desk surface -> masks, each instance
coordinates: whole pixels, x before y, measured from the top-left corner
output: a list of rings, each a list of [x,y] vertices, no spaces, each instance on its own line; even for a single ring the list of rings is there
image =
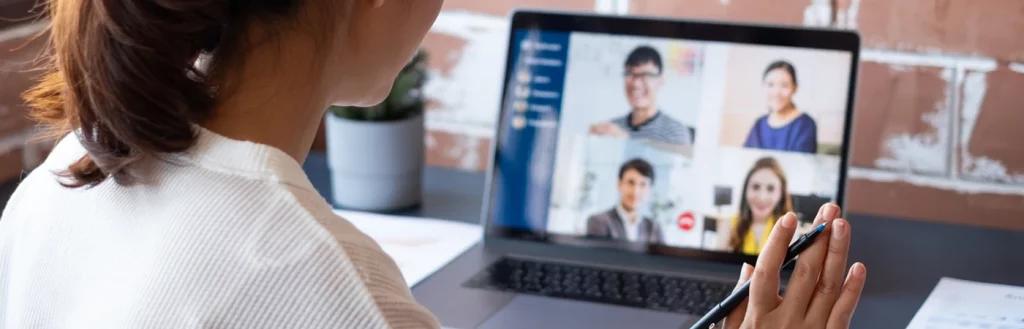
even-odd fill
[[[1024,286],[1024,232],[1013,232],[984,228],[960,226],[921,221],[895,219],[851,214],[849,218],[853,226],[853,236],[850,260],[865,262],[870,275],[853,322],[853,328],[902,328],[906,326],[940,278],[946,276],[963,279]],[[424,201],[421,207],[400,211],[395,214],[446,219],[474,223],[479,222],[484,174],[437,168],[427,168],[424,178]],[[330,201],[330,179],[323,154],[313,153],[304,166],[315,187]]]

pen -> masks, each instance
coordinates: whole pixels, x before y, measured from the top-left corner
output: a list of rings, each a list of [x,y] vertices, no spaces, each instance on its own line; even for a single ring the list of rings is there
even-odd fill
[[[713,308],[692,326],[689,329],[703,329],[714,328],[715,324],[723,320],[728,314],[742,303],[749,295],[750,281],[748,280],[728,297]],[[789,266],[795,261],[796,256],[808,248],[819,234],[825,229],[826,223],[822,223],[809,232],[803,235],[789,246],[782,269]]]

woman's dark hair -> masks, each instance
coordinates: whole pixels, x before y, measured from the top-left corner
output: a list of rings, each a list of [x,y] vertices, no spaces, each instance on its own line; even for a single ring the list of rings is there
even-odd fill
[[[625,173],[630,169],[635,170],[642,175],[650,180],[653,186],[654,176],[654,171],[653,167],[650,163],[645,160],[639,158],[635,158],[628,161],[621,166],[618,175],[618,179],[621,181]]]
[[[49,52],[41,81],[23,95],[32,110],[32,116],[49,126],[54,138],[74,131],[88,153],[59,174],[70,180],[61,183],[69,187],[95,186],[111,176],[119,184],[131,184],[138,180],[131,166],[146,158],[185,151],[194,144],[196,137],[191,125],[211,116],[219,91],[228,87],[220,85],[225,64],[240,59],[239,51],[246,47],[248,26],[258,20],[269,21],[284,18],[296,12],[304,0],[51,0],[44,15],[50,17]],[[196,68],[201,58],[204,68]]]
[[[773,210],[772,215],[777,219],[781,217],[792,210],[792,206],[791,197],[788,191],[786,175],[777,161],[773,158],[769,157],[758,159],[753,166],[748,172],[744,180],[743,189],[741,193],[739,217],[735,228],[732,232],[729,240],[729,244],[734,252],[742,252],[744,241],[752,225],[753,219],[753,215],[747,200],[747,189],[751,178],[754,173],[762,169],[770,169],[779,179],[781,184],[780,189],[783,197]]]
[[[795,67],[790,63],[786,61],[782,60],[777,60],[768,65],[764,72],[762,78],[766,78],[767,74],[776,69],[782,69],[786,71],[790,76],[794,86],[798,85],[796,71]]]

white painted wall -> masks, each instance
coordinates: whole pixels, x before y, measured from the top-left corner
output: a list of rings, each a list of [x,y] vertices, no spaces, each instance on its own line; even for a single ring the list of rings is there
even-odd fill
[[[508,18],[464,11],[443,11],[433,25],[432,32],[449,35],[466,40],[466,44],[461,54],[459,61],[447,77],[434,73],[424,91],[448,107],[442,110],[429,112],[426,121],[428,129],[488,138],[492,137],[500,103],[500,97],[504,68],[508,29]]]

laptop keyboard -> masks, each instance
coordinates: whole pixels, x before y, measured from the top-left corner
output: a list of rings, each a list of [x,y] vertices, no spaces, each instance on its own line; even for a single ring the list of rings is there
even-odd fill
[[[734,286],[723,283],[637,272],[614,270],[593,267],[508,258],[503,258],[476,275],[463,285],[468,287],[512,292],[602,303],[687,314],[704,314],[731,292]]]

